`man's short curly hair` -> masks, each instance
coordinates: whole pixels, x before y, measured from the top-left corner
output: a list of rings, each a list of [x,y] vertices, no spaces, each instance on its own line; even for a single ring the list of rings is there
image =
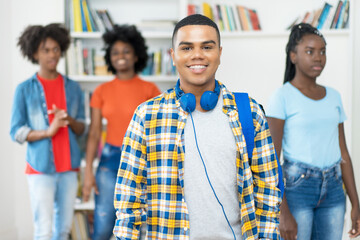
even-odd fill
[[[48,38],[52,39],[58,43],[60,47],[62,56],[68,48],[70,43],[70,38],[69,31],[61,24],[57,23],[53,23],[45,26],[37,25],[31,25],[26,28],[19,38],[17,45],[20,47],[21,52],[24,57],[29,59],[33,63],[38,64],[38,61],[34,58],[34,54],[38,51],[40,44]]]
[[[109,71],[116,75],[116,69],[111,65],[110,53],[113,46],[115,42],[120,41],[125,43],[129,43],[133,48],[138,59],[138,60],[135,64],[134,69],[136,73],[140,72],[146,67],[148,56],[147,51],[147,47],[145,43],[145,39],[143,38],[141,34],[134,25],[128,25],[114,25],[113,30],[105,32],[102,37],[104,41],[105,45],[105,55],[104,57]]]

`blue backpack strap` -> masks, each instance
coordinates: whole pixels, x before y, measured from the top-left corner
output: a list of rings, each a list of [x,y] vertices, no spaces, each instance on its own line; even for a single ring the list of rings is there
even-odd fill
[[[236,103],[237,105],[239,116],[240,121],[242,126],[242,130],[244,135],[247,147],[247,150],[249,158],[252,158],[252,156],[254,145],[254,133],[255,131],[253,121],[252,114],[250,106],[249,97],[247,93],[245,93],[235,92],[234,94]]]
[[[234,92],[235,99],[238,110],[239,118],[241,124],[247,147],[248,157],[252,159],[252,155],[254,146],[254,134],[255,130],[253,122],[252,114],[249,97],[247,93]],[[277,161],[279,178],[278,186],[277,186],[281,191],[281,197],[283,196],[284,190],[284,186],[282,170],[279,160],[278,160],[276,156]]]

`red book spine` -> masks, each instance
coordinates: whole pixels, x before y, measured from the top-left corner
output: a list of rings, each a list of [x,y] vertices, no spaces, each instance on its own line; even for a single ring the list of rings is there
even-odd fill
[[[261,29],[258,16],[256,10],[248,9],[250,17],[250,20],[253,27],[253,30],[261,30]]]

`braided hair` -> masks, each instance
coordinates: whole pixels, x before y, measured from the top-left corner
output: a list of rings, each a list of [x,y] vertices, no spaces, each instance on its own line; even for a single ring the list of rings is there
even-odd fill
[[[290,57],[290,53],[296,51],[296,47],[305,35],[315,34],[316,35],[322,38],[326,46],[326,42],[325,39],[322,34],[318,31],[318,29],[306,23],[302,23],[295,25],[292,27],[288,42],[286,46],[286,65],[284,79],[284,84],[287,82],[292,80],[295,76],[296,71],[295,66],[291,61]]]

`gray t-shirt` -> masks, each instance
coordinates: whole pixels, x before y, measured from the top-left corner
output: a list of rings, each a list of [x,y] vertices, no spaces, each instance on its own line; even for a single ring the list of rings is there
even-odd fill
[[[227,115],[223,113],[222,109],[223,105],[223,99],[221,94],[216,107],[212,110],[207,112],[200,112],[195,110],[192,114],[195,126],[197,140],[200,151],[206,166],[208,175],[217,196],[224,208],[225,212],[234,231],[237,239],[241,239],[241,220],[238,193],[236,159],[236,148],[234,136],[231,130]],[[184,131],[185,141],[184,182],[185,200],[189,211],[190,231],[190,240],[206,239],[209,240],[215,239],[230,240],[234,239],[232,232],[227,222],[220,206],[210,186],[206,176],[203,164],[196,146],[192,121],[189,115]]]

